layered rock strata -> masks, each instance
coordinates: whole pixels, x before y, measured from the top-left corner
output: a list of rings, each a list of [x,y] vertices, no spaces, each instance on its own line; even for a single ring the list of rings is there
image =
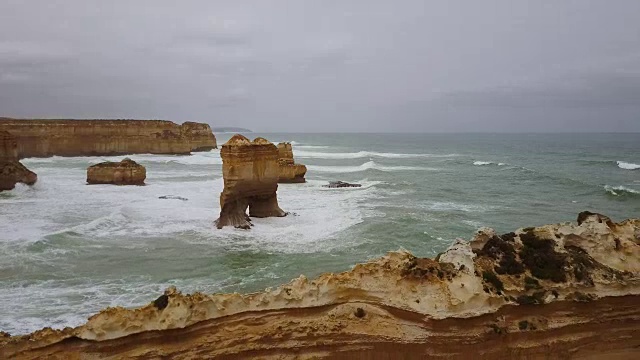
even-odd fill
[[[28,335],[0,338],[0,358],[168,358],[183,359],[212,357],[229,358],[332,358],[366,359],[387,358],[473,358],[482,359],[549,358],[633,358],[638,355],[640,319],[640,219],[632,219],[617,223],[596,214],[582,216],[580,225],[567,223],[528,228],[501,235],[488,228],[481,229],[470,242],[459,240],[434,259],[416,257],[405,251],[393,252],[342,273],[329,273],[310,280],[303,276],[277,288],[254,294],[182,294],[172,287],[153,302],[138,309],[108,308],[93,316],[82,326],[60,330],[43,329]]]
[[[278,162],[279,174],[278,183],[306,183],[305,176],[307,169],[305,165],[295,163],[293,155],[292,145],[287,142],[282,142],[277,145],[278,151]]]
[[[0,130],[8,131],[17,138],[18,145],[17,152],[19,158],[59,156],[92,156],[134,154],[139,153],[164,154],[188,154],[193,151],[204,151],[216,148],[216,140],[208,124],[189,122],[179,125],[169,121],[157,120],[35,120],[0,118]]]
[[[87,184],[103,184],[126,185],[143,185],[146,178],[146,168],[127,157],[120,162],[104,162],[90,166],[87,170]]]
[[[0,131],[0,191],[10,190],[14,189],[17,183],[23,183],[29,185],[33,185],[37,180],[37,175],[33,172],[26,168],[23,164],[18,161],[18,144],[15,137],[11,134],[5,131]]]
[[[252,141],[241,135],[236,134],[222,146],[220,152],[223,163],[223,169],[224,189],[220,196],[220,205],[221,209],[220,216],[215,222],[217,227],[231,226],[247,229],[251,226],[250,217],[281,217],[287,214],[279,207],[276,194],[278,186],[279,167],[277,162],[278,156],[278,151],[275,145],[265,139],[259,137]]]

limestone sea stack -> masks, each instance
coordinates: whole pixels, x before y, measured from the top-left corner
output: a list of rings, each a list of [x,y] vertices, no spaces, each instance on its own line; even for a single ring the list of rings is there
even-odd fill
[[[0,191],[10,190],[14,189],[17,183],[23,183],[29,185],[33,185],[37,180],[37,175],[33,172],[26,168],[23,164],[18,161],[18,144],[15,137],[11,134],[5,131],[0,131]]]
[[[295,163],[293,155],[292,145],[287,142],[282,142],[277,145],[278,149],[279,183],[303,183],[306,181],[304,176],[305,176],[307,169],[305,165]]]
[[[120,162],[104,162],[90,166],[87,170],[87,184],[103,184],[126,185],[143,185],[146,178],[146,168],[127,157]]]
[[[82,326],[60,330],[44,329],[28,335],[0,338],[0,358],[42,359],[97,358],[247,358],[440,359],[585,358],[595,359],[637,358],[640,340],[640,218],[617,223],[597,214],[582,214],[580,224],[566,223],[519,229],[499,236],[490,228],[480,229],[470,241],[458,240],[434,259],[417,257],[405,251],[392,252],[341,273],[327,273],[310,280],[303,276],[279,287],[252,294],[182,294],[173,287],[148,305],[136,309],[108,308],[93,316]]]
[[[220,205],[221,209],[220,216],[216,221],[216,225],[219,229],[225,226],[233,226],[239,228],[247,229],[251,227],[250,217],[281,217],[287,214],[279,207],[276,194],[278,186],[279,169],[278,164],[278,150],[276,146],[267,140],[259,137],[252,141],[237,133],[223,145],[220,152],[223,163],[223,169],[224,189],[220,196]],[[247,207],[250,212],[247,216]]]
[[[216,148],[216,140],[208,124],[190,122],[186,122],[181,125],[168,121],[158,120],[48,120],[0,118],[0,130],[8,131],[17,139],[18,145],[17,151],[18,158],[60,156],[97,156],[135,154],[140,153],[163,154],[188,154],[194,151],[205,151]]]

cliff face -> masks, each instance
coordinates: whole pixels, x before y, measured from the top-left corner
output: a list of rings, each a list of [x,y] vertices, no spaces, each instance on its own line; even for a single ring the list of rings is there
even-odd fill
[[[18,159],[18,147],[16,139],[13,135],[6,131],[0,131],[0,160],[13,160]]]
[[[220,204],[221,208],[220,217],[216,221],[217,228],[221,228],[228,225],[246,229],[251,227],[249,216],[256,217],[279,217],[287,215],[278,205],[276,193],[278,186],[278,166],[277,162],[278,152],[276,146],[262,138],[256,138],[253,142],[238,133],[222,146],[220,153],[223,163],[223,169],[224,189],[220,196]],[[245,214],[248,207],[249,215]]]
[[[17,150],[19,158],[33,157],[64,156],[83,156],[133,154],[138,153],[167,154],[188,154],[192,151],[198,151],[209,150],[216,147],[216,140],[208,124],[193,123],[189,122],[179,125],[169,121],[153,120],[24,120],[0,118],[0,130],[6,130],[16,137],[18,144]]]
[[[126,185],[143,185],[146,178],[146,171],[145,167],[128,158],[126,158],[119,163],[111,162],[104,162],[90,166],[87,170],[87,184],[103,184]]]
[[[216,356],[227,358],[278,358],[296,356],[300,358],[462,358],[507,359],[516,357],[543,358],[553,354],[559,358],[590,356],[633,358],[640,343],[640,309],[637,305],[640,298],[640,218],[614,223],[596,215],[587,215],[579,225],[566,223],[523,229],[499,236],[491,229],[481,229],[470,242],[459,240],[435,259],[418,258],[404,251],[394,252],[339,274],[323,274],[312,281],[302,276],[280,287],[253,294],[201,294],[185,295],[171,288],[149,305],[136,309],[109,308],[91,317],[85,325],[58,331],[47,329],[23,336],[0,338],[0,357],[40,358],[99,357],[169,357],[183,359]]]
[[[18,161],[18,144],[14,136],[5,131],[0,131],[0,191],[10,190],[14,189],[16,183],[23,183],[29,185],[33,185],[37,180],[37,175],[28,169]]]
[[[306,181],[304,177],[306,173],[307,169],[305,165],[295,163],[294,160],[292,147],[290,143],[278,143],[278,160],[279,176],[278,183],[303,183]]]

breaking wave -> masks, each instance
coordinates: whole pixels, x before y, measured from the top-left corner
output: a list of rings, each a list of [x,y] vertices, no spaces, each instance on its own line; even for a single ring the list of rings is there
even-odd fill
[[[307,165],[307,169],[317,172],[340,173],[349,173],[365,171],[371,169],[375,170],[392,172],[395,171],[437,171],[440,169],[434,168],[423,167],[403,166],[389,166],[379,165],[373,161],[369,161],[359,166],[327,166]]]
[[[458,156],[458,154],[433,154],[389,153],[362,151],[350,153],[315,152],[300,150],[295,152],[295,157],[304,158],[342,159],[347,159],[370,158],[376,157],[381,158],[437,158]]]
[[[640,165],[637,164],[620,161],[618,161],[616,162],[619,168],[627,170],[635,170],[640,169]]]
[[[640,195],[640,191],[623,186],[615,186],[605,185],[604,188],[609,194],[616,196],[635,196]]]

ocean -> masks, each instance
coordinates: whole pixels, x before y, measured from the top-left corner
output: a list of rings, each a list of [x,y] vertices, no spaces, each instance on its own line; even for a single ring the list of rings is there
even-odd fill
[[[406,249],[418,256],[432,257],[446,249],[457,237],[469,239],[478,227],[489,226],[501,233],[528,226],[574,221],[579,211],[588,210],[608,215],[617,221],[640,216],[640,134],[253,134],[251,138],[262,136],[274,142],[292,141],[296,162],[308,165],[307,184],[280,184],[278,194],[280,207],[291,214],[284,218],[255,219],[252,230],[216,229],[213,223],[219,213],[219,195],[223,186],[219,150],[186,156],[146,155],[128,156],[147,168],[147,186],[85,185],[87,166],[106,160],[121,160],[124,156],[23,159],[24,164],[39,175],[38,183],[33,187],[21,186],[0,196],[0,330],[15,334],[27,333],[46,326],[57,328],[80,325],[91,315],[108,306],[139,307],[157,298],[171,284],[185,293],[252,292],[283,283],[303,274],[311,278],[323,272],[339,272],[392,250]],[[329,189],[322,186],[335,179],[362,184],[360,188]],[[219,145],[233,134],[217,134]],[[166,194],[185,199],[159,199]]]

